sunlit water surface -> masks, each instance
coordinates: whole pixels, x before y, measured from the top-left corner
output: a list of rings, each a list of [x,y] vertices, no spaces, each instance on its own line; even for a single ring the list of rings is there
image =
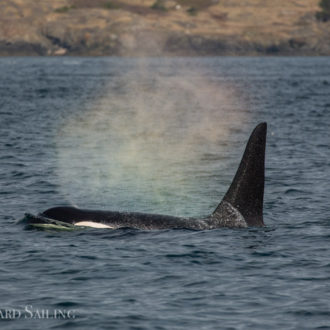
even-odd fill
[[[57,58],[1,58],[0,63],[0,241],[1,255],[0,278],[0,329],[325,329],[330,328],[330,203],[329,169],[330,149],[330,58],[201,58],[183,59]],[[68,232],[25,230],[24,226],[16,223],[27,212],[36,213],[56,205],[75,205],[80,207],[170,214],[178,216],[199,216],[211,213],[223,196],[234,175],[248,137],[254,126],[261,121],[268,121],[268,134],[264,215],[267,227],[263,229],[221,229],[209,231],[169,230],[147,232],[127,229],[115,230],[96,229]],[[16,317],[5,317],[5,311],[17,309]],[[56,316],[57,311],[70,314]]]

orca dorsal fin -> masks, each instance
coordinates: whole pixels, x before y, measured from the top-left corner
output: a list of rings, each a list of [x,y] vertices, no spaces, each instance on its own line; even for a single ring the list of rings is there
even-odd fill
[[[263,201],[264,191],[265,169],[265,153],[267,126],[267,123],[264,122],[257,125],[251,134],[237,172],[225,196],[212,215],[214,217],[227,215],[228,203],[238,211],[243,217],[248,227],[249,226],[264,226],[263,217]]]

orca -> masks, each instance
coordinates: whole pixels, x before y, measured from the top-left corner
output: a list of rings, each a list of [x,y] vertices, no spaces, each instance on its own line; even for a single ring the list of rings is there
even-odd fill
[[[132,228],[146,230],[173,229],[185,229],[202,230],[219,228],[223,227],[242,228],[253,226],[258,227],[264,226],[263,215],[264,182],[265,180],[265,151],[266,143],[267,123],[264,122],[257,125],[253,131],[247,143],[246,148],[235,176],[225,196],[212,214],[203,218],[185,218],[165,215],[140,213],[134,212],[123,212],[81,209],[74,207],[54,207],[46,210],[36,216],[27,215],[29,223],[36,226],[44,224],[59,224],[64,226],[75,226],[116,229],[121,228]]]

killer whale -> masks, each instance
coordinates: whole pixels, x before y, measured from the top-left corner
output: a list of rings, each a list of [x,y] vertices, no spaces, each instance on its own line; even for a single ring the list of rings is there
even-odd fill
[[[223,227],[246,227],[253,226],[260,227],[264,226],[263,215],[264,182],[265,178],[265,151],[266,143],[267,123],[264,122],[257,125],[251,134],[246,146],[244,153],[234,178],[227,192],[220,203],[212,214],[203,218],[184,218],[172,216],[155,214],[149,214],[133,212],[121,212],[81,209],[74,207],[54,207],[46,210],[36,216],[26,215],[29,224],[37,226],[44,224],[50,224],[54,223],[66,226],[80,226],[117,229],[120,228],[133,228],[145,230],[166,229],[189,229],[198,230],[213,229]]]

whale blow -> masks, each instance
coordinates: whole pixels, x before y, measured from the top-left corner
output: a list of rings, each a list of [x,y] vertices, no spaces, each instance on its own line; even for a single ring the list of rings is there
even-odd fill
[[[26,219],[29,224],[38,227],[47,224],[53,224],[64,227],[71,226],[119,229],[120,228],[133,228],[147,230],[176,228],[200,230],[220,228],[221,227],[246,227],[253,226],[260,227],[264,226],[263,217],[263,204],[265,173],[265,153],[267,126],[267,123],[260,123],[253,131],[247,143],[246,148],[235,176],[225,196],[212,214],[204,218],[185,218],[165,215],[140,213],[134,212],[121,212],[81,209],[74,207],[55,207],[46,210],[36,216],[26,214]]]

